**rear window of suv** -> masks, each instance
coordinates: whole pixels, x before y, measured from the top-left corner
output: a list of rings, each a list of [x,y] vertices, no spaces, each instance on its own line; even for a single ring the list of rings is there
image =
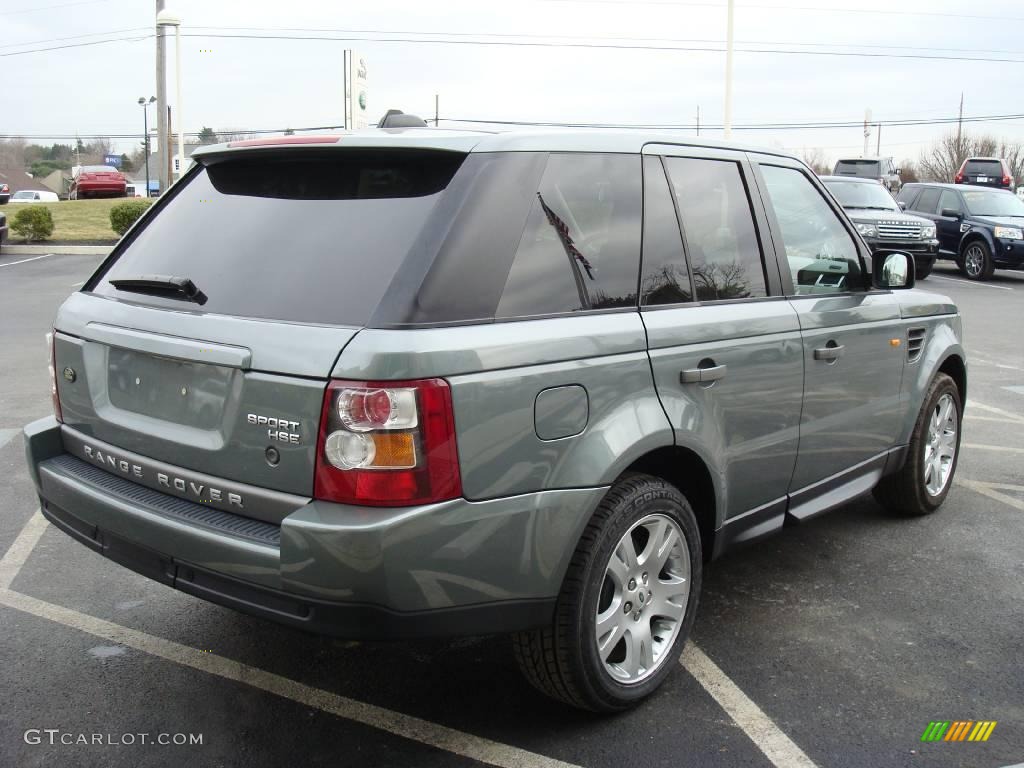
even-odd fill
[[[846,175],[870,178],[880,178],[882,175],[880,163],[875,160],[842,160],[837,163],[834,171],[834,175]]]
[[[972,175],[986,175],[996,177],[1001,177],[1003,173],[1002,165],[999,160],[968,160],[965,165],[964,173]]]
[[[296,322],[353,325],[366,324],[466,155],[449,152],[413,151],[384,153],[335,151],[331,154],[226,159],[201,169],[140,229],[102,275],[89,283],[94,293],[148,306]],[[207,298],[201,308],[186,301],[115,289],[109,280],[159,275],[189,278]]]

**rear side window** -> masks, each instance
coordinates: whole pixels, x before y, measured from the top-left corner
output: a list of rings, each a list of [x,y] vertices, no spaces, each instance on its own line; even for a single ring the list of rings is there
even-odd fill
[[[160,296],[118,290],[108,281],[154,274],[189,278],[207,298],[200,311],[213,313],[300,322],[354,325],[365,324],[408,254],[440,196],[466,156],[447,152],[335,152],[328,154],[222,160],[198,171],[139,232],[100,278],[89,283],[95,293],[137,303],[175,309],[200,309],[193,304]]]
[[[496,317],[509,318],[636,306],[639,267],[642,197],[640,155],[594,154],[551,154],[530,211],[497,308]]]
[[[914,204],[913,209],[925,213],[932,214],[936,212],[936,208],[940,194],[940,190],[935,188],[926,188]]]
[[[706,301],[762,297],[767,295],[762,255],[754,224],[751,206],[738,164],[732,161],[669,157],[664,161],[676,200],[698,301]]]
[[[874,178],[878,178],[882,175],[879,161],[873,160],[857,160],[842,160],[837,163],[835,168],[834,175],[851,175],[861,177]]]
[[[964,173],[971,175],[980,175],[996,177],[1002,177],[1003,173],[1002,163],[998,160],[968,160],[965,165]]]

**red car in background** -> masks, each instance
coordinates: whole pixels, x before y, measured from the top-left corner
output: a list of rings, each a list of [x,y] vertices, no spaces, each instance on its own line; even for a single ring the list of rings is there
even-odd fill
[[[115,168],[110,166],[80,166],[74,176],[70,187],[69,196],[71,200],[93,197],[126,197],[126,180],[123,174]]]

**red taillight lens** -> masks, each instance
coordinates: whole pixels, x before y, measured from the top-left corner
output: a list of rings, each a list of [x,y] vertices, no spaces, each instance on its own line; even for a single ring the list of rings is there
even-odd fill
[[[1002,178],[1002,185],[1005,186],[1010,186],[1011,182],[1011,177],[1008,175],[1003,174],[1005,175]]]
[[[462,494],[451,393],[447,383],[441,378],[407,382],[360,382],[332,381],[325,391],[319,435],[314,492],[316,498],[335,502],[373,506],[403,506],[436,502],[457,497]]]
[[[55,417],[59,422],[63,422],[61,408],[57,386],[55,354],[55,337],[54,333],[47,333],[46,337],[48,356],[48,369],[50,380],[50,384],[52,404]]]

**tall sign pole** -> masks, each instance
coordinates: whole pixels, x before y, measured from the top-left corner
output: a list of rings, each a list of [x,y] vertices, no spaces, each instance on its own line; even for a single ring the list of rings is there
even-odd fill
[[[165,30],[164,26],[156,25],[156,56],[157,130],[157,144],[162,161],[158,166],[159,190],[162,195],[169,186],[169,167],[168,112],[166,80],[166,55]],[[156,0],[156,15],[164,10],[165,0]]]

